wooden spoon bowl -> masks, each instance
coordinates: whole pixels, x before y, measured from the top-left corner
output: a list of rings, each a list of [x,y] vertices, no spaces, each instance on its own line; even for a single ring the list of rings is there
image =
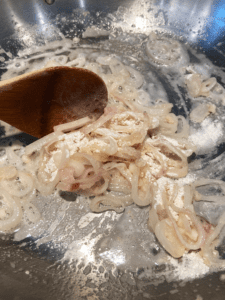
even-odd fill
[[[52,132],[54,126],[78,119],[87,116],[99,117],[103,112],[108,100],[108,95],[106,86],[103,80],[96,74],[86,69],[65,67],[53,67],[32,72],[7,80],[0,82],[0,119],[19,129],[24,132],[36,137],[40,138]]]

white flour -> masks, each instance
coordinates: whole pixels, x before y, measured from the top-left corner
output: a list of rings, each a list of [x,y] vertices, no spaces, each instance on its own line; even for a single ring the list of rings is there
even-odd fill
[[[59,143],[60,146],[65,145],[67,146],[70,152],[70,156],[77,152],[78,152],[79,148],[86,146],[88,142],[88,140],[84,135],[84,134],[79,131],[77,131],[67,134],[65,134],[59,137],[59,140],[62,140]]]
[[[223,127],[222,123],[213,121],[212,122],[211,118],[207,118],[201,123],[200,127],[201,126],[197,131],[193,130],[192,131],[190,136],[189,137],[189,141],[195,143],[193,144],[197,146],[197,154],[206,153],[216,146],[219,140],[223,135]]]
[[[93,213],[89,213],[85,215],[81,217],[81,218],[78,223],[78,227],[81,229],[84,228],[90,224],[90,222],[91,222],[96,218],[98,218],[102,216],[101,212],[100,214]]]
[[[189,173],[186,177],[177,179],[175,182],[180,186],[188,185],[189,184],[193,183],[196,179],[196,175],[194,174]]]
[[[158,179],[157,182],[159,189],[157,191],[156,195],[154,199],[155,202],[154,207],[155,208],[159,205],[163,205],[162,195],[162,191],[163,191],[166,185],[168,185],[170,190],[172,190],[172,189],[174,185],[172,181],[173,180],[169,180],[171,179],[164,177],[162,177]]]
[[[201,256],[197,253],[192,252],[188,254],[184,254],[181,260],[182,261],[169,257],[168,259],[170,263],[174,268],[174,275],[177,279],[178,280],[185,280],[197,278],[201,277],[209,272],[209,267],[205,265]]]

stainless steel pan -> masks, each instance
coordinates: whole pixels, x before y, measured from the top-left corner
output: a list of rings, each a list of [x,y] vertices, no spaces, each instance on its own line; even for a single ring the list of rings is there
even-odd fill
[[[59,39],[63,35],[69,38],[80,37],[87,27],[91,25],[97,25],[109,31],[113,28],[118,41],[113,44],[115,51],[122,52],[119,48],[123,40],[123,31],[129,32],[136,37],[147,33],[152,29],[157,29],[179,38],[204,52],[213,62],[224,70],[225,64],[225,1],[195,0],[152,1],[122,0],[118,1],[98,0],[19,0],[1,0],[0,5],[0,45],[4,51],[0,52],[1,73],[5,72],[4,63],[11,59],[11,55],[16,56],[19,50]],[[162,279],[160,284],[156,285],[154,281],[139,278],[143,265],[131,274],[125,269],[108,269],[106,273],[103,268],[97,267],[93,261],[86,266],[78,263],[72,266],[65,262],[61,264],[60,260],[63,255],[62,250],[51,245],[51,241],[38,247],[34,238],[29,236],[21,242],[14,242],[12,236],[0,236],[0,300],[10,299],[14,300],[37,299],[79,299],[116,299],[138,300],[145,299],[163,300],[190,299],[206,299],[220,300],[224,299],[225,285],[220,279],[223,272],[219,272],[186,283],[178,282],[167,282]],[[0,126],[0,146],[4,146],[12,140],[18,139],[26,145],[32,141],[32,137],[19,133],[6,137],[4,128]],[[207,161],[220,155],[225,150],[222,143],[213,154],[203,159]],[[102,284],[95,286],[95,278],[90,278],[90,274],[99,278],[103,272],[106,280]],[[108,37],[102,37],[95,40],[91,39],[85,41],[92,47]],[[160,278],[161,269],[155,265],[155,277]],[[75,201],[71,198],[66,201]],[[224,178],[222,173],[219,178]]]

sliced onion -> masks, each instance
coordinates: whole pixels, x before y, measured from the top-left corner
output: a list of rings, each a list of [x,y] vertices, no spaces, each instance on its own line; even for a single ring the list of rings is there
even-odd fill
[[[161,153],[162,151],[162,146],[166,147],[170,152],[175,154],[176,155],[180,158],[180,162],[175,164],[177,164],[177,167],[170,167],[167,161],[168,168],[166,172],[166,174],[168,177],[177,178],[184,177],[186,176],[188,172],[188,168],[187,157],[177,148],[164,139],[165,140],[159,139],[161,140],[156,140],[151,143],[156,146],[161,148]],[[166,155],[167,156],[165,152],[164,155]],[[169,160],[173,161],[172,159]]]
[[[111,70],[112,74],[118,75],[119,73],[125,69],[125,67],[122,63],[121,61],[120,61],[116,58],[114,57],[110,57],[112,58],[108,59],[108,63],[107,63],[109,66]],[[102,61],[103,63],[103,60]],[[106,63],[106,60],[105,61]]]
[[[184,188],[184,208],[189,209],[189,210],[194,212],[193,204],[194,190],[191,186],[187,185],[185,185]]]
[[[150,35],[149,40],[147,43],[146,48],[147,54],[152,60],[158,64],[163,65],[172,65],[176,63],[181,60],[182,57],[183,59],[183,53],[184,51],[180,43],[177,41],[165,38],[166,37],[159,37],[152,39],[152,35]]]
[[[86,58],[83,56],[79,56],[81,57],[77,57],[77,58],[66,63],[66,66],[71,67],[76,67],[80,68],[84,67],[84,66],[86,62]]]
[[[66,191],[72,192],[79,189],[79,184],[73,185],[72,185],[68,183],[63,182],[59,182],[57,185],[57,190]],[[76,185],[76,189],[74,188]]]
[[[3,180],[8,180],[14,178],[17,174],[18,172],[16,168],[15,167],[11,165],[6,165],[8,166],[4,166],[0,167],[0,180],[5,179]]]
[[[132,183],[131,181],[132,186],[131,193],[133,200],[137,205],[142,206],[146,206],[150,204],[151,203],[152,195],[151,184],[149,181],[148,184],[147,191],[145,195],[141,197],[139,192],[138,191],[139,176],[140,172],[140,168],[136,167],[136,165],[132,163],[134,170],[132,178]]]
[[[218,224],[213,231],[209,234],[204,246],[202,249],[203,254],[205,259],[214,266],[224,267],[225,266],[225,262],[219,258],[218,254],[216,255],[214,254],[215,250],[215,247],[218,246],[219,242],[219,240],[216,240],[225,224],[225,213],[223,213],[220,217],[218,223]]]
[[[87,69],[99,75],[100,77],[102,73],[102,70],[100,66],[99,65],[99,64],[92,62],[85,66],[85,69]]]
[[[3,200],[0,200],[0,202],[4,203],[4,207],[0,208],[0,231],[4,232],[7,231],[14,229],[21,221],[22,217],[22,211],[21,206],[19,200],[12,198],[7,192],[2,189],[1,188],[0,195],[3,196]],[[3,208],[5,211],[4,216],[3,213]]]
[[[1,181],[1,185],[10,195],[18,197],[23,197],[33,190],[34,185],[34,181],[32,177],[28,174],[24,172],[18,172],[18,176],[20,181],[20,183],[17,182],[17,180],[3,180]]]
[[[110,86],[109,90],[109,94],[116,98],[118,97],[118,100],[125,103],[125,104],[133,102],[134,99],[138,99],[138,96],[137,89],[130,85],[126,85],[126,84],[121,86],[122,82],[118,81],[116,81]],[[124,75],[123,76],[124,78]],[[132,104],[131,105],[132,107]],[[129,105],[128,106],[129,108]]]
[[[110,162],[112,163],[108,163],[104,165],[103,164],[103,169],[108,170],[108,171],[114,169],[114,168],[118,169],[121,174],[129,181],[127,182],[131,182],[132,180],[132,175],[128,169],[127,168],[126,164],[122,163],[118,163]]]
[[[190,116],[190,120],[196,123],[201,123],[210,113],[211,112],[215,113],[216,107],[217,106],[210,104],[212,105],[205,103],[201,103],[195,108],[191,111]]]
[[[67,62],[68,60],[68,56],[64,55],[58,55],[53,58],[57,61],[55,62],[58,62],[62,65],[64,66]]]
[[[108,174],[103,174],[102,177],[104,180],[104,185],[103,183],[100,187],[96,187],[93,191],[94,196],[95,195],[99,195],[104,193],[108,188],[109,182],[109,178]]]
[[[141,131],[134,132],[129,135],[127,135],[123,137],[122,136],[119,143],[118,141],[118,145],[121,146],[132,146],[137,144],[141,144],[144,140],[147,134],[147,129],[148,131],[147,125],[146,127],[140,130]]]
[[[87,135],[88,134],[91,132],[95,131],[96,129],[100,127],[113,117],[117,112],[117,109],[114,107],[106,107],[104,111],[104,114],[96,121],[92,123],[92,124],[82,128],[80,131]]]
[[[104,152],[109,155],[115,155],[116,151],[117,153],[118,147],[117,142],[113,137],[109,136],[103,138],[100,140],[106,141],[104,142],[109,142],[107,149],[103,149],[100,151]]]
[[[118,152],[114,153],[114,156],[124,158],[128,160],[128,161],[132,159],[133,160],[139,159],[141,156],[141,152],[131,147],[123,147],[118,149]]]
[[[112,58],[111,56],[98,56],[96,60],[97,63],[104,65],[109,65]]]
[[[44,68],[48,68],[60,66],[62,65],[60,63],[55,61],[56,60],[52,60],[48,61],[45,65]]]
[[[165,160],[163,156],[157,149],[157,148],[152,145],[151,144],[150,139],[147,139],[145,144],[144,145],[144,146],[146,150],[146,155],[153,153],[154,155],[154,159],[158,161],[161,167],[159,172],[153,175],[158,178],[166,174],[168,167]]]
[[[177,118],[179,119],[177,120],[182,122],[182,129],[178,134],[177,132],[174,136],[174,138],[178,139],[176,138],[188,138],[189,134],[189,129],[190,127],[187,120],[182,116],[178,116]]]
[[[112,191],[110,192],[105,192],[104,195],[117,199],[123,202],[125,206],[128,206],[134,203],[134,201],[133,201],[131,193],[123,195],[120,194],[119,196],[118,193],[113,193]]]
[[[213,100],[222,101],[222,105],[225,105],[225,89],[218,83],[217,83],[210,92],[209,95],[209,97],[213,99]]]
[[[57,173],[53,181],[47,182],[49,183],[44,183],[39,177],[38,175],[35,182],[35,186],[36,186],[38,191],[43,195],[45,196],[50,195],[52,194],[55,188],[59,181],[59,174]]]
[[[162,104],[158,104],[154,106],[150,106],[146,107],[138,104],[139,103],[133,102],[131,108],[132,110],[140,112],[144,112],[145,111],[151,116],[159,117],[160,116],[167,115],[171,110],[173,106],[171,103],[168,103],[166,102]]]
[[[79,177],[84,173],[85,169],[85,167],[83,163],[77,160],[71,159],[67,162],[67,166],[70,167],[72,167],[74,170],[74,176],[75,178]]]
[[[202,82],[201,75],[199,74],[189,74],[191,75],[187,75],[186,78],[185,83],[186,83],[189,94],[193,97],[198,97],[200,93]]]
[[[193,185],[195,188],[201,186],[210,185],[215,184],[220,186],[224,194],[225,192],[225,182],[221,180],[215,179],[210,179],[205,178],[197,180],[193,183]]]
[[[26,147],[25,150],[25,155],[29,156],[30,155],[35,152],[40,151],[43,146],[56,140],[56,139],[58,140],[59,135],[60,137],[60,132],[53,132],[48,135],[43,137],[44,138],[39,139]]]
[[[119,138],[120,136],[120,134],[114,131],[107,128],[97,128],[95,131],[95,133],[100,135],[103,136],[110,136],[114,138],[115,139]]]
[[[177,258],[182,257],[185,252],[185,247],[180,241],[177,237],[174,229],[172,225],[169,221],[168,219],[164,219],[156,224],[155,229],[154,231],[156,236],[160,243],[166,251],[170,253],[173,257]]]
[[[83,158],[87,160],[85,161],[88,161],[93,167],[96,174],[99,170],[101,165],[99,161],[98,161],[90,155],[85,153],[75,153],[75,154],[71,156],[71,158],[76,160],[77,159],[81,158],[81,159]]]
[[[129,194],[131,193],[131,189],[129,184],[127,183],[129,182],[125,182],[128,184],[124,185],[119,182],[117,184],[114,180],[112,184],[111,180],[108,187],[108,189],[111,191],[124,193],[122,194]]]
[[[126,71],[127,69],[130,74],[130,78],[128,79],[128,83],[132,85],[136,88],[138,89],[139,88],[143,85],[144,80],[143,77],[140,72],[139,72],[132,68],[128,66],[126,66]]]
[[[178,121],[178,117],[171,113],[168,114],[164,115],[159,118],[159,127],[160,125],[159,131],[164,135],[168,135],[175,134],[176,130],[177,132]]]
[[[21,168],[22,166],[22,161],[20,157],[15,153],[15,150],[20,150],[22,147],[18,145],[13,145],[15,146],[7,147],[6,149],[6,153],[9,163],[13,165],[16,165],[17,168]]]
[[[193,187],[198,187],[203,186],[216,184],[217,185],[221,188],[223,193],[225,194],[225,182],[221,180],[207,179],[198,179],[200,180],[196,180],[193,184]],[[225,202],[225,196],[209,196],[201,194],[198,192],[197,191],[197,196],[195,199],[195,201],[199,201],[202,200],[206,201],[215,202],[219,204],[220,203],[223,205]]]
[[[202,83],[200,91],[200,95],[206,96],[206,98],[209,94],[209,93],[214,87],[217,83],[217,81],[215,77],[212,77],[207,80],[203,82]]]
[[[176,207],[175,205],[171,204],[171,206],[176,212],[185,214],[186,215],[189,217],[192,223],[195,227],[198,233],[198,238],[196,242],[191,244],[185,241],[179,228],[171,213],[165,200],[164,201],[164,205],[166,209],[170,221],[173,225],[174,229],[179,240],[186,249],[196,250],[201,248],[203,245],[205,241],[205,232],[202,225],[200,221],[197,217],[194,212],[188,209],[180,208]]]
[[[83,127],[85,125],[86,125],[91,122],[91,119],[88,117],[84,117],[84,118],[74,121],[63,124],[59,124],[61,125],[54,126],[54,131],[57,132],[66,132],[70,131]]]
[[[63,182],[69,184],[71,184],[75,183],[74,172],[74,168],[70,167],[66,167],[66,168],[59,170],[59,180]]]
[[[81,179],[76,179],[75,183],[79,183],[80,184],[80,188],[84,190],[93,187],[101,178],[105,178],[104,179],[105,184],[104,182],[102,189],[103,189],[103,192],[101,192],[101,188],[99,188],[99,193],[97,188],[92,192],[95,194],[103,193],[106,189],[107,189],[109,180],[108,179],[107,173],[103,170],[100,169],[98,173],[91,176],[87,178]]]
[[[59,169],[63,168],[63,167],[67,162],[69,158],[69,150],[67,146],[65,145],[63,145],[60,150],[62,151],[58,151],[52,155],[52,156],[54,160],[55,166]]]
[[[24,213],[29,222],[35,223],[39,221],[41,219],[41,215],[39,211],[36,207],[36,206],[29,202],[27,202],[23,203],[23,205]]]
[[[78,179],[73,183],[79,184],[80,188],[84,190],[87,189],[88,189],[95,185],[95,183],[99,181],[101,178],[101,174],[94,174],[94,175],[87,178],[82,179]]]

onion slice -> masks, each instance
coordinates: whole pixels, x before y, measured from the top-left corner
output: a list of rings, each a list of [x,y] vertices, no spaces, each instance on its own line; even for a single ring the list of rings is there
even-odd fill
[[[113,117],[117,112],[117,109],[114,107],[107,107],[104,109],[104,113],[98,120],[87,126],[82,128],[80,131],[87,135],[88,134],[91,132],[95,131],[96,129],[100,127]]]
[[[0,200],[3,204],[1,208],[0,209],[0,231],[5,232],[5,231],[9,231],[13,229],[21,222],[22,216],[22,211],[21,206],[19,200],[12,198],[5,190],[1,189],[0,194],[0,195],[4,198]]]
[[[55,132],[66,132],[70,131],[83,127],[83,126],[88,124],[92,121],[91,120],[89,117],[85,117],[78,120],[70,122],[63,124],[58,125],[53,128]]]

